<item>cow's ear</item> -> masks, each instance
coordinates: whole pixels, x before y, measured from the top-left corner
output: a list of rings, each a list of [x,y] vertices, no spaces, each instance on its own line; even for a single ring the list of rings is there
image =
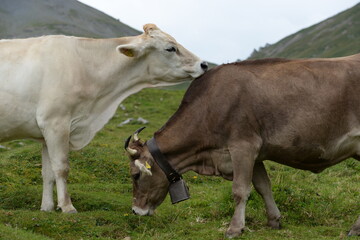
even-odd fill
[[[134,164],[139,168],[140,172],[144,173],[145,175],[152,176],[151,167],[148,163],[147,161],[146,164],[147,165],[145,165],[138,160],[135,160]]]
[[[154,24],[147,24],[143,26],[143,29],[145,33],[146,34],[151,36],[151,33],[156,30],[161,30]]]
[[[124,45],[119,45],[117,48],[118,51],[128,57],[137,57],[139,54],[139,50],[137,46],[135,45],[130,44],[126,44]]]

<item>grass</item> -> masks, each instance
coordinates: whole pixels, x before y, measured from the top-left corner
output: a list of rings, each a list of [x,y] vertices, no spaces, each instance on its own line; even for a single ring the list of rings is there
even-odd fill
[[[224,233],[232,216],[234,208],[231,192],[231,182],[215,177],[200,176],[191,172],[184,175],[190,189],[191,199],[172,206],[168,197],[158,209],[155,216],[149,217],[134,216],[131,211],[132,187],[128,167],[128,160],[123,149],[123,142],[133,131],[142,126],[136,122],[118,128],[118,124],[127,119],[142,117],[148,120],[147,129],[140,134],[143,139],[148,139],[177,109],[184,91],[175,91],[148,89],[130,97],[124,103],[126,110],[119,109],[114,117],[86,148],[70,154],[71,169],[69,181],[69,190],[78,214],[63,214],[59,212],[46,213],[39,211],[42,192],[40,144],[30,141],[16,141],[2,144],[9,149],[0,149],[0,239],[10,240],[89,239],[123,239],[127,236],[133,239],[224,239]],[[360,214],[360,165],[358,161],[350,159],[319,174],[294,169],[271,162],[265,162],[272,180],[275,199],[283,216],[283,230],[272,230],[267,227],[263,202],[256,192],[251,193],[247,206],[247,229],[240,239],[345,239],[347,232]]]

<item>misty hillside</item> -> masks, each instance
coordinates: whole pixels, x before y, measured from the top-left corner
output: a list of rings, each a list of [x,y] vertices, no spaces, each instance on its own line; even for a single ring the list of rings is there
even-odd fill
[[[360,53],[360,3],[353,7],[319,23],[308,28],[302,30],[285,38],[274,44],[268,45],[259,49],[254,51],[249,58],[254,59],[258,58],[275,57],[297,58],[316,57],[333,57],[349,55],[357,53]]]
[[[101,12],[95,9],[75,0],[0,0],[0,39],[9,38],[21,38],[45,35],[54,34],[61,34],[88,37],[103,38],[120,37],[140,34],[140,32]]]

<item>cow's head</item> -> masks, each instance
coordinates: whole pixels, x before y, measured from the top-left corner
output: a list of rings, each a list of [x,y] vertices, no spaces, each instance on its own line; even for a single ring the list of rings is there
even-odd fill
[[[133,183],[133,205],[132,209],[135,214],[140,215],[152,215],[156,207],[162,203],[166,196],[168,191],[169,183],[164,173],[155,162],[148,149],[146,144],[141,141],[137,136],[138,132],[136,132],[133,137],[132,141],[127,140],[125,146],[130,158],[130,171]]]
[[[141,62],[146,65],[146,69],[148,77],[154,85],[161,85],[161,83],[168,85],[199,77],[207,70],[208,64],[200,59],[181,45],[172,37],[168,34],[161,31],[155,24],[148,24],[144,25],[144,34],[134,38],[128,43],[117,47],[119,52],[130,58],[136,58]]]

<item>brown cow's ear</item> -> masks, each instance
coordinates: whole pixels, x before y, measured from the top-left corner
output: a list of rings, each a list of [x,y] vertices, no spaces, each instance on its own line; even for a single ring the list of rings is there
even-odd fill
[[[148,35],[151,35],[151,32],[155,30],[159,30],[159,28],[154,24],[145,24],[143,27],[144,32]]]
[[[149,168],[142,163],[141,163],[138,159],[134,161],[135,166],[137,166],[141,172],[145,174],[145,175],[152,176],[151,167]]]
[[[128,57],[137,57],[139,54],[139,50],[138,50],[136,45],[128,44],[124,45],[119,45],[117,48],[118,51]]]

